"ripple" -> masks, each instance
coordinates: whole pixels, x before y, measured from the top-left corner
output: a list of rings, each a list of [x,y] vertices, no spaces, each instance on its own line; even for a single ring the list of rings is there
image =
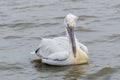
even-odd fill
[[[11,8],[14,10],[25,10],[31,8],[41,8],[45,6],[43,5],[32,5],[30,6],[18,7]]]
[[[59,35],[57,34],[50,34],[52,35],[41,36],[45,38],[50,38],[57,37]]]
[[[2,18],[9,16],[5,14],[1,14],[0,16],[1,18],[4,17]]]
[[[115,42],[119,42],[120,40],[120,34],[111,34],[113,35],[108,35],[100,37],[91,41],[90,41],[85,42],[91,44],[97,43],[101,43],[108,42],[108,43]]]
[[[44,24],[40,24],[40,26],[48,26],[57,25],[61,23],[42,23]]]
[[[52,19],[56,19],[55,20],[57,19],[60,20],[58,19],[62,20],[65,18],[63,17],[55,17]]]
[[[111,80],[109,79],[112,74],[117,73],[117,69],[115,68],[107,67],[105,67],[103,68],[97,72],[92,74],[89,74],[87,77],[87,79],[93,80],[97,80],[97,77],[99,79],[100,78],[104,78],[101,80]]]
[[[85,1],[83,0],[63,0],[61,1],[68,2],[74,2],[81,1]]]
[[[77,27],[76,26],[75,31],[84,32],[98,32],[98,30],[86,29],[81,27]]]
[[[7,36],[2,39],[18,39],[23,37],[17,36]]]
[[[120,34],[111,34],[113,35],[109,36],[109,38],[118,38],[119,37],[120,39]]]
[[[78,20],[84,20],[94,18],[99,18],[95,16],[90,15],[92,16],[88,15],[81,15],[83,16],[78,16]]]
[[[89,44],[100,43],[107,42],[106,38],[100,38],[99,36],[99,39],[95,39],[91,41],[87,41],[85,42]]]
[[[4,24],[0,24],[1,27],[13,27],[11,28],[16,27],[23,27],[31,25],[34,25],[36,23],[26,22],[14,22],[16,23]]]
[[[106,36],[106,42],[116,42],[120,41],[120,34],[113,34],[109,36]]]
[[[111,7],[117,8],[120,8],[120,4],[117,4]]]
[[[75,10],[79,10],[84,9],[86,8],[80,8],[76,7],[78,8],[69,8],[63,9],[64,11]]]
[[[13,64],[9,64],[5,63],[7,64],[3,63],[5,64],[0,64],[0,71],[1,71],[14,70],[19,70],[23,69],[23,67],[19,65]]]
[[[76,80],[76,78],[79,78],[85,75],[88,67],[88,64],[84,64],[84,65],[70,66],[71,68],[71,70],[67,71],[69,72],[65,74],[64,77],[65,80],[74,80],[75,79]]]
[[[31,37],[27,40],[32,40],[30,39],[34,40],[33,39],[37,40],[41,40],[43,38],[39,37]]]
[[[57,71],[62,70],[57,66],[53,66],[46,64],[42,63],[41,59],[34,59],[36,60],[32,60],[31,63],[33,63],[35,68],[36,68],[37,71],[46,71],[50,72],[56,70],[57,67]]]
[[[120,17],[111,17],[113,18],[108,18],[108,20],[113,20],[111,21],[116,20],[120,20]]]
[[[104,67],[106,68],[103,68],[97,72],[92,75],[101,76],[103,76],[108,74],[112,74],[118,71],[117,70],[117,69],[109,67]]]

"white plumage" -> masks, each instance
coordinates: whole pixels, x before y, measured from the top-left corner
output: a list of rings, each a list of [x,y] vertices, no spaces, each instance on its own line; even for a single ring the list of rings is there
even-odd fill
[[[87,63],[88,62],[88,58],[86,53],[88,53],[88,51],[87,47],[80,43],[78,41],[76,38],[75,34],[71,35],[68,34],[72,33],[66,29],[67,37],[59,37],[51,39],[47,39],[43,38],[40,43],[40,44],[36,50],[35,53],[39,56],[43,63],[49,64],[52,65],[69,65],[80,64]],[[76,21],[77,17],[71,14],[68,14],[65,19],[66,28],[68,28],[68,29],[76,26],[75,19]],[[76,50],[73,50],[73,46],[74,48]],[[73,56],[76,55],[76,57]],[[73,41],[73,45],[72,43]],[[76,53],[73,53],[74,52]]]

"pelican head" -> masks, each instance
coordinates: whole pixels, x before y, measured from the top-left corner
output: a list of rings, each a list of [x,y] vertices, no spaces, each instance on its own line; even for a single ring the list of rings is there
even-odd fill
[[[74,31],[74,27],[76,27],[76,23],[77,17],[76,16],[72,14],[69,14],[65,17],[64,22],[66,26],[66,31],[68,35],[70,43],[71,49],[73,50],[71,50],[74,56],[75,59],[76,57],[76,44]]]
[[[76,21],[78,18],[78,17],[70,13],[65,17],[64,22],[67,28],[69,24],[70,27],[76,27]]]

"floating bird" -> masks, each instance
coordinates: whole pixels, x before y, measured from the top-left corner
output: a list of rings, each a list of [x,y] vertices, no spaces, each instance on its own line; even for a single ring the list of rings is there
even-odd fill
[[[33,52],[31,52],[39,56],[42,61],[42,63],[45,63],[51,65],[58,65],[56,66],[68,65],[83,64],[88,62],[88,55],[87,57],[88,50],[86,46],[81,43],[79,43],[74,32],[74,28],[76,27],[76,22],[77,18],[76,16],[72,14],[69,14],[65,17],[64,22],[66,26],[66,31],[67,37],[58,37],[51,39],[47,39],[43,38],[40,43],[40,44],[37,49]]]

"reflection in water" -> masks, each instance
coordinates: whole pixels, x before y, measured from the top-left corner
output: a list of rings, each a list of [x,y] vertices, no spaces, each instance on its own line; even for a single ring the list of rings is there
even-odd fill
[[[43,72],[47,72],[56,73],[54,76],[58,76],[57,77],[62,75],[60,74],[58,75],[56,74],[61,72],[63,76],[63,79],[76,79],[82,76],[84,76],[86,71],[88,67],[88,64],[81,65],[71,66],[53,66],[45,64],[42,63],[40,59],[35,59],[37,60],[32,60],[31,63],[33,63],[35,68],[36,68],[37,71]]]
[[[43,65],[40,59],[35,59],[37,60],[33,60],[30,62],[34,64],[34,66],[37,70],[38,72],[42,67]]]
[[[71,69],[67,72],[68,73],[64,75],[64,79],[76,79],[85,75],[85,73],[88,67],[88,64],[83,64],[85,65],[81,65],[71,66]]]
[[[62,70],[64,71],[65,67],[67,69],[65,66],[61,67],[63,66],[57,67],[59,66],[52,66],[47,64],[43,64],[41,61],[41,59],[34,59],[36,60],[32,60],[31,63],[33,63],[35,68],[36,68],[37,71],[47,71],[58,72]],[[61,70],[61,68],[62,68],[62,69]]]
[[[34,60],[30,61],[34,64],[34,68],[35,67],[37,71],[50,73],[54,74],[53,73],[55,74],[50,76],[58,77],[62,75],[62,78],[65,80],[72,80],[70,79],[75,80],[79,79],[92,80],[110,80],[112,75],[117,72],[116,68],[106,67],[103,68],[96,72],[92,74],[87,74],[86,72],[88,68],[89,65],[87,64],[82,65],[70,66],[51,66],[46,64],[42,64],[41,60],[39,59]]]
[[[104,67],[106,68],[103,68],[97,72],[89,75],[87,75],[87,79],[90,80],[98,80],[96,79],[101,80],[99,79],[104,80],[110,80],[110,79],[112,75],[113,74],[117,72],[118,71],[114,68],[108,67]]]

